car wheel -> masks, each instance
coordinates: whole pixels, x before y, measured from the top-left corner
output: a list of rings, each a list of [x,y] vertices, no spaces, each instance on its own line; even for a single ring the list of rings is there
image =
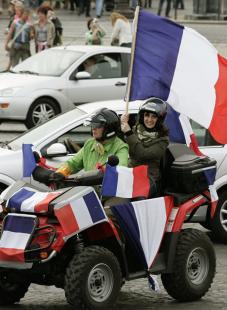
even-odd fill
[[[42,98],[38,99],[31,105],[31,106],[28,112],[27,117],[25,121],[25,126],[26,124],[27,128],[31,128],[44,122],[52,118],[61,112],[58,105],[53,99],[45,97]]]
[[[165,274],[161,274],[162,282],[169,295],[178,300],[183,302],[194,301],[199,299],[206,294],[212,284],[215,273],[216,265],[216,258],[214,249],[212,243],[207,235],[202,231],[194,229],[185,229],[180,233],[176,250],[172,273]]]
[[[80,253],[75,255],[67,268],[65,280],[65,293],[68,303],[72,305],[76,309],[108,309],[112,307],[116,301],[122,284],[122,279],[121,270],[116,256],[111,252],[105,248],[98,246],[91,246],[86,248]]]
[[[210,219],[210,224],[212,233],[212,237],[217,240],[223,242],[227,242],[227,191],[223,191],[218,193],[219,198],[216,209],[213,219]]]

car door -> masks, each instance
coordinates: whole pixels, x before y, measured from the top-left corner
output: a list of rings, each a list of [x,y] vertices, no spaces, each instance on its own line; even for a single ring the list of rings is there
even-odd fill
[[[222,175],[226,174],[227,160],[227,145],[223,145],[217,142],[211,135],[208,130],[204,128],[204,127],[193,121],[191,121],[192,128],[196,136],[199,146],[200,151],[205,155],[215,159],[217,162],[217,170],[216,179],[220,178]],[[222,168],[225,167],[225,169]]]
[[[124,96],[126,88],[127,79],[129,64],[128,58],[126,53],[113,53],[103,53],[88,57],[89,58],[95,58],[95,64],[92,65],[96,67],[91,70],[96,72],[96,75],[91,74],[91,78],[78,80],[75,77],[76,73],[81,71],[85,71],[84,60],[73,72],[70,76],[67,83],[67,87],[66,91],[67,95],[74,104],[77,105],[88,102],[94,101],[98,101],[112,99],[122,99]]]

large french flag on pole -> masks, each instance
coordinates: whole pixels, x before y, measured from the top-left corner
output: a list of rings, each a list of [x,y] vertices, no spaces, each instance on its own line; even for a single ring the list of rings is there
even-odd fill
[[[31,268],[32,264],[25,262],[25,249],[28,244],[34,229],[37,223],[36,216],[30,215],[24,215],[11,213],[6,216],[3,223],[2,233],[0,241],[0,266],[4,267],[24,269],[25,268]]]
[[[142,165],[132,168],[125,167],[121,166],[115,166],[113,167],[107,164],[102,185],[102,196],[113,197],[129,198],[142,197],[148,197],[150,190],[150,184],[148,174],[148,166]]]
[[[128,97],[130,101],[146,99],[150,97],[159,97],[168,102],[176,111],[185,115],[210,131],[211,135],[220,143],[227,144],[227,94],[226,90],[227,80],[227,60],[222,57],[207,39],[192,29],[173,22],[169,20],[152,14],[146,11],[139,10],[137,17],[134,54],[132,68],[131,78]]]
[[[188,117],[175,111],[169,104],[167,107],[168,108],[167,115],[165,119],[165,124],[169,130],[169,138],[172,143],[177,143],[186,144],[190,149],[194,151],[195,154],[199,156],[203,155],[199,149],[198,142],[192,128],[189,120]]]

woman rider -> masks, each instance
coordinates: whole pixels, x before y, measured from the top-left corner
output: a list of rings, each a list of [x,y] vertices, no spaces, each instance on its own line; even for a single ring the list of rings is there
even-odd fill
[[[121,120],[121,129],[129,146],[130,166],[134,167],[140,165],[148,165],[151,188],[150,196],[154,196],[159,192],[160,170],[160,162],[164,155],[169,142],[167,129],[163,123],[167,112],[167,104],[162,99],[153,97],[145,101],[140,108],[138,115],[138,119],[135,127],[131,129],[128,123],[129,118],[127,114],[122,115]]]

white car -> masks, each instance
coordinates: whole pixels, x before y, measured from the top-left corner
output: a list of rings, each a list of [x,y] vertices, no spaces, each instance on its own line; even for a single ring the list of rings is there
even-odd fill
[[[6,189],[6,187],[22,177],[22,143],[32,143],[35,149],[41,153],[46,158],[48,153],[53,155],[48,155],[47,164],[53,167],[57,167],[63,162],[75,154],[78,144],[82,146],[86,140],[90,137],[91,129],[89,126],[85,126],[84,123],[89,114],[99,108],[106,107],[110,109],[114,109],[119,115],[125,112],[125,102],[121,100],[108,101],[88,103],[76,108],[30,130],[6,144],[2,143],[0,150],[0,190]],[[217,210],[214,218],[211,222],[208,215],[210,211],[207,206],[199,209],[190,221],[200,222],[207,227],[211,227],[217,238],[227,241],[227,146],[218,144],[211,137],[206,130],[194,123],[192,123],[194,131],[197,136],[200,146],[200,150],[205,154],[217,160],[217,172],[215,185],[219,195],[219,200]],[[135,121],[141,101],[136,101],[130,103],[129,107],[130,119],[132,125]],[[32,178],[31,182],[35,182]]]
[[[103,46],[89,46],[62,46],[49,49],[30,57],[16,66],[9,72],[0,74],[0,120],[5,120],[7,119],[24,121],[25,125],[30,128],[47,120],[58,114],[72,109],[77,105],[93,101],[116,99],[123,99],[125,92],[130,60],[130,49],[125,47]]]

